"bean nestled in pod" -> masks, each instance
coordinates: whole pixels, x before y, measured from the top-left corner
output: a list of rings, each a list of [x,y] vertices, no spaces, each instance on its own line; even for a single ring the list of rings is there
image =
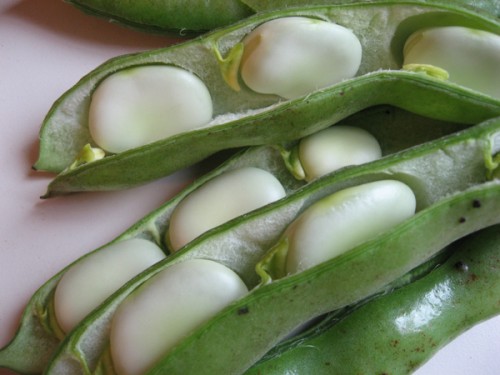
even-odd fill
[[[412,190],[405,184],[396,180],[381,180],[344,189],[320,200],[306,210],[290,224],[275,248],[271,249],[271,253],[280,252],[280,258],[285,258],[284,264],[276,264],[279,277],[300,272],[333,258],[380,234],[385,232],[412,216],[415,212],[416,206],[416,199]]]
[[[98,146],[111,153],[118,153],[156,141],[161,139],[204,126],[212,119],[212,100],[208,89],[202,81],[193,74],[183,69],[166,65],[149,65],[125,69],[112,74],[99,84],[92,96],[89,111],[89,130],[92,137]]]
[[[278,95],[288,99],[296,98],[355,76],[361,63],[362,47],[358,39],[352,31],[342,26],[321,20],[307,17],[285,17],[265,22],[257,27],[243,39],[244,50],[241,60],[241,77],[247,86],[258,93]]]
[[[379,143],[375,137],[367,131],[359,127],[336,125],[308,136],[300,140],[298,145],[297,154],[301,177],[308,181],[318,178],[326,174],[347,166],[353,165],[357,165],[369,162],[379,159],[382,155],[382,151]]]
[[[68,332],[95,308],[130,279],[154,264],[165,258],[163,251],[155,244],[148,240],[136,238],[117,242],[89,255],[69,269],[62,277],[56,287],[54,297],[54,308],[57,321],[60,327],[64,332]]]
[[[214,178],[190,194],[178,204],[172,214],[168,231],[167,241],[173,250],[179,249],[203,233],[236,217],[284,197],[287,193],[277,178],[267,171],[253,167],[245,167],[226,172]]]
[[[198,326],[207,320],[230,303],[246,294],[248,289],[239,276],[230,269],[214,261],[201,259],[191,259],[173,265],[157,274],[124,301],[114,315],[110,335],[110,341],[114,366],[118,374],[131,375],[138,375],[145,372],[180,340]]]
[[[409,37],[404,46],[404,68],[412,70],[424,69],[429,66],[435,67],[445,70],[451,81],[489,95],[496,98],[500,98],[500,36],[486,31],[456,26],[427,28],[416,32]]]

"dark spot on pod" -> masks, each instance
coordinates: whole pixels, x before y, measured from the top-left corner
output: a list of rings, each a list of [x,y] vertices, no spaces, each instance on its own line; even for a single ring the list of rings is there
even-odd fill
[[[329,362],[325,362],[325,366],[329,366],[332,364]]]
[[[469,280],[467,281],[474,282],[478,279],[478,276],[475,274],[471,274],[469,277]]]
[[[460,271],[461,272],[467,272],[469,268],[467,264],[463,263],[462,261],[457,261],[454,266],[456,270]]]
[[[466,222],[466,218],[464,217],[460,217],[458,221],[460,223],[465,223]]]
[[[391,346],[395,347],[398,346],[399,342],[400,341],[396,339],[391,341]]]
[[[244,315],[249,313],[249,309],[246,305],[245,307],[239,308],[237,312],[238,315]]]
[[[411,361],[408,363],[408,369],[412,371],[413,370],[417,368],[417,367],[421,365],[420,364],[419,362]],[[386,375],[388,375],[387,373]]]
[[[476,199],[474,200],[473,200],[472,204],[473,208],[479,208],[481,207],[481,203],[480,200]]]
[[[343,91],[342,90],[339,94],[339,96],[344,96],[345,92]]]

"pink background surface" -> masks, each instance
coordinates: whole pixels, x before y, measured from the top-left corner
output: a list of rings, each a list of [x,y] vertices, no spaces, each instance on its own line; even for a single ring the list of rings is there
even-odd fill
[[[1,0],[0,5],[0,170],[0,347],[4,346],[14,335],[21,313],[30,296],[49,278],[69,263],[85,253],[111,240],[143,216],[158,206],[189,182],[195,174],[194,170],[184,171],[144,186],[120,192],[80,194],[43,201],[39,199],[51,178],[50,174],[31,171],[31,166],[36,160],[38,149],[38,133],[41,122],[54,101],[86,73],[109,58],[125,53],[161,47],[176,42],[174,38],[141,33],[88,16],[59,0]],[[416,373],[420,375],[449,374],[462,375],[478,374],[487,375],[500,374],[499,342],[500,338],[500,318],[495,318],[476,327],[449,345]],[[9,371],[0,369],[0,375],[13,374]]]

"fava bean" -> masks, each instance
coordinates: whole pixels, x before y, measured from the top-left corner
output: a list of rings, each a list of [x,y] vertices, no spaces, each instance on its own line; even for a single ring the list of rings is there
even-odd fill
[[[275,94],[289,99],[296,98],[355,76],[361,64],[362,46],[355,34],[347,28],[333,23],[306,17],[284,17],[263,23],[250,32],[243,40],[244,50],[241,60],[241,77],[247,86],[258,93]]]
[[[333,258],[376,236],[390,229],[413,215],[415,211],[416,201],[414,194],[408,186],[398,181],[392,180],[380,180],[344,189],[318,201],[302,213],[287,229],[279,242],[280,251],[286,251],[286,261],[284,267],[284,275],[300,272]]]
[[[64,332],[68,332],[87,315],[128,280],[165,257],[163,250],[152,242],[139,238],[117,242],[87,257],[66,272],[58,283],[54,295],[54,308],[57,321],[60,327]]]
[[[173,250],[177,250],[203,233],[236,217],[284,197],[286,193],[282,185],[270,172],[254,167],[246,167],[223,173],[205,184],[182,200],[173,211],[169,227],[167,240]]]
[[[110,335],[110,342],[113,360],[117,373],[129,375],[142,374],[161,358],[163,354],[194,329],[233,301],[244,295],[249,291],[238,275],[225,266],[210,260],[192,259],[178,263],[158,273],[125,300],[114,315]]]
[[[349,126],[336,125],[311,135],[300,140],[297,152],[300,165],[301,174],[308,182],[321,176],[346,166],[355,165],[369,162],[377,159],[381,157],[382,153],[380,145],[375,137],[365,130],[361,128]]]
[[[390,104],[433,118],[472,124],[500,115],[499,100],[420,73],[401,71],[404,42],[411,33],[422,29],[422,25],[442,26],[443,22],[483,30],[498,35],[499,27],[497,19],[449,6],[407,3],[382,3],[295,8],[257,15],[233,26],[213,32],[188,42],[158,50],[113,59],[92,71],[55,103],[46,118],[41,130],[40,156],[34,168],[61,173],[50,185],[46,197],[77,191],[124,188],[147,182],[193,164],[220,150],[251,145],[290,142],[319,131],[363,109],[380,104]],[[104,79],[119,71],[152,64],[174,66],[192,73],[204,83],[211,95],[213,106],[213,119],[201,129],[186,132],[90,162],[80,162],[77,157],[84,146],[95,143],[88,129],[87,116],[93,92]],[[304,20],[311,25],[335,24],[350,30],[360,42],[363,51],[360,65],[355,76],[291,100],[285,100],[277,95],[257,93],[243,84],[238,92],[233,89],[240,81],[240,72],[251,46],[245,47],[245,38],[261,26],[288,18]],[[312,66],[307,69],[308,73],[316,68]]]
[[[157,141],[173,135],[201,127],[209,123],[212,118],[212,103],[210,93],[201,80],[194,75],[182,69],[164,65],[150,65],[122,70],[104,79],[97,87],[92,96],[89,111],[89,130],[93,139],[98,146],[109,152],[116,153]]]
[[[458,26],[429,28],[417,31],[409,37],[404,46],[404,65],[409,69],[417,69],[423,65],[431,65],[445,70],[449,75],[449,80],[499,99],[500,97],[500,36],[490,32]]]

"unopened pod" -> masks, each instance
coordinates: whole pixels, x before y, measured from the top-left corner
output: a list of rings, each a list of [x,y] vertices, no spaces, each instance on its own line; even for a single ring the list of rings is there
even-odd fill
[[[311,3],[303,0],[273,0],[269,1],[249,0],[242,1],[238,0],[226,1],[214,0],[202,2],[198,1],[190,2],[190,6],[186,6],[185,2],[176,0],[166,0],[125,5],[122,1],[110,1],[104,2],[93,0],[69,0],[68,2],[87,13],[96,16],[105,18],[117,23],[143,31],[156,33],[160,32],[165,33],[175,32],[183,35],[202,32],[218,27],[226,26],[231,23],[259,12],[285,8],[293,6],[303,6]],[[472,3],[464,0],[449,1],[445,0],[433,0],[433,4],[440,4],[480,11],[494,15],[500,15],[500,6],[494,1],[476,1]],[[324,0],[315,2],[315,4],[344,4],[358,2],[355,0]]]
[[[472,327],[500,313],[500,307],[497,302],[500,273],[497,266],[500,254],[500,227],[496,225],[474,233],[452,244],[443,253],[432,272],[422,275],[418,273],[410,274],[415,279],[411,284],[398,288],[352,311],[330,314],[309,330],[277,346],[258,363],[249,370],[246,374],[282,374],[288,372],[296,374],[331,374],[386,373],[409,374],[413,372],[451,341]]]

